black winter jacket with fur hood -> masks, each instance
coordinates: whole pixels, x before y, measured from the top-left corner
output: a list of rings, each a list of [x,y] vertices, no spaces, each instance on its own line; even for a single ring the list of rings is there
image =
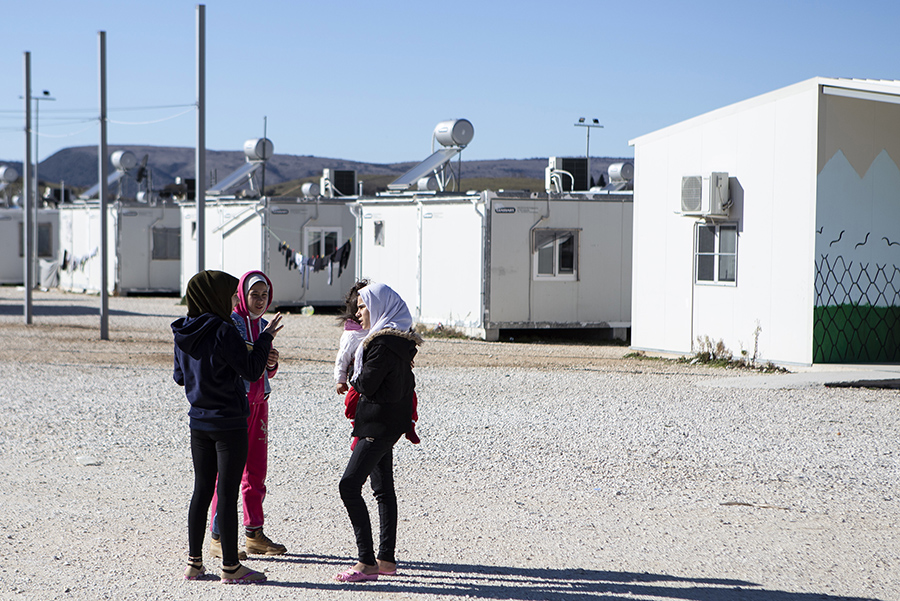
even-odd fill
[[[357,408],[353,436],[377,438],[388,436],[400,436],[409,429],[412,417],[413,396],[415,388],[415,381],[412,369],[412,362],[417,352],[417,348],[424,340],[415,332],[405,332],[395,329],[383,329],[369,335],[363,342],[363,369],[351,383],[360,396]]]

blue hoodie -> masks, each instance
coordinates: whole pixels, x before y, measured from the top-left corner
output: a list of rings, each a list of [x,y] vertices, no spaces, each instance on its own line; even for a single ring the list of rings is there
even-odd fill
[[[250,351],[233,323],[211,313],[204,313],[196,317],[180,318],[171,324],[175,342],[174,381],[183,387],[191,407],[189,411],[190,428],[200,430],[226,430],[246,428],[250,409],[243,379],[254,381],[262,377],[273,340],[272,334],[262,332]]]

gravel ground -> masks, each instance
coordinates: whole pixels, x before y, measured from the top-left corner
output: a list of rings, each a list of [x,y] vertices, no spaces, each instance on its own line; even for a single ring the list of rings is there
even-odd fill
[[[273,385],[266,532],[290,550],[284,557],[251,558],[247,564],[268,574],[267,585],[225,588],[215,576],[193,583],[180,579],[187,547],[186,518],[192,482],[186,400],[171,378],[171,321],[185,312],[173,298],[110,298],[110,340],[99,341],[98,296],[35,292],[34,324],[24,326],[21,289],[0,287],[0,471],[2,479],[0,594],[1,599],[361,599],[625,599],[721,601],[804,601],[816,599],[900,599],[900,550],[897,497],[900,420],[898,391],[809,386],[789,389],[704,385],[744,374],[665,361],[625,359],[628,348],[618,346],[427,340],[417,361],[421,445],[399,442],[395,455],[401,521],[398,552],[401,575],[370,584],[341,585],[330,576],[353,563],[352,531],[336,490],[349,452],[349,427],[330,379],[339,333],[333,316],[289,314],[277,339],[283,365]],[[207,567],[218,574],[219,561],[207,559]]]

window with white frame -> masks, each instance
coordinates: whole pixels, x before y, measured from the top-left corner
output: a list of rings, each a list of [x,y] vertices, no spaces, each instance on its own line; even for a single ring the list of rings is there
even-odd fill
[[[695,246],[695,282],[700,283],[734,285],[736,281],[737,243],[737,224],[712,224],[698,223],[696,227]]]
[[[533,247],[534,279],[577,280],[579,229],[536,229],[533,233]]]
[[[305,235],[305,242],[306,256],[311,257],[325,257],[337,250],[340,244],[341,236],[341,228],[315,227],[308,227],[304,229]]]

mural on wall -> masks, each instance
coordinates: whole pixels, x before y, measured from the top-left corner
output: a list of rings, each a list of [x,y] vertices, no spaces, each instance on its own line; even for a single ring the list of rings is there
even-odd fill
[[[882,149],[871,162],[862,177],[858,174],[859,161],[853,164],[841,150],[837,151],[819,172],[817,180],[816,252],[816,302],[814,310],[814,336],[813,361],[819,363],[900,362],[900,170],[887,150]]]

